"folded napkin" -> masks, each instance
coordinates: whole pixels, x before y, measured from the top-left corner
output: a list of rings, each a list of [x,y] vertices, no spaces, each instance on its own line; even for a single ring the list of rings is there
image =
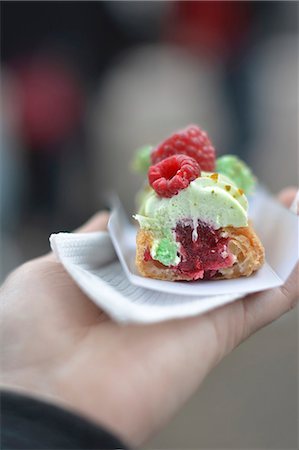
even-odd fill
[[[193,316],[241,298],[244,294],[232,294],[212,296],[185,296],[169,294],[155,291],[132,285],[129,281],[116,257],[112,243],[108,232],[94,232],[92,233],[59,233],[50,235],[50,243],[53,251],[75,282],[90,299],[110,316],[113,320],[123,323],[150,323],[173,319]]]
[[[196,290],[192,289],[193,295],[186,295],[186,290],[177,285],[175,292],[170,293],[170,289],[157,288],[156,284],[147,279],[142,284],[139,276],[133,273],[134,269],[135,235],[135,230],[126,224],[127,220],[122,212],[122,205],[117,201],[110,219],[109,228],[123,266],[117,258],[108,232],[82,233],[78,234],[66,233],[51,234],[50,241],[52,250],[73,279],[86,295],[115,321],[125,323],[150,323],[192,316],[200,314],[243,297],[247,293],[282,285],[290,274],[298,260],[298,229],[299,225],[297,215],[299,195],[298,193],[290,211],[283,207],[265,190],[260,188],[250,202],[250,216],[265,247],[267,260],[262,269],[248,279],[228,280],[224,281],[226,289],[219,289],[221,281],[210,282],[209,289],[200,289],[201,295],[196,296]],[[203,296],[204,291],[209,293]]]

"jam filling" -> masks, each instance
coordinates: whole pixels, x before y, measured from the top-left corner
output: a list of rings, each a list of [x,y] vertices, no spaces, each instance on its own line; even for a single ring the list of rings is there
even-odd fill
[[[221,229],[217,230],[199,220],[196,230],[194,230],[193,222],[187,221],[178,223],[175,229],[176,241],[180,244],[179,249],[179,255],[181,259],[180,263],[176,266],[170,266],[173,270],[187,277],[191,280],[204,279],[210,279],[216,276],[218,269],[230,267],[234,264],[234,258],[233,254],[229,252],[228,247],[229,238],[224,237]],[[154,262],[157,267],[163,268],[164,266],[158,261],[153,260],[149,249],[145,249],[144,260]]]
[[[153,257],[152,259],[149,248],[147,248],[144,253],[144,261],[148,262],[149,261],[153,261]]]
[[[192,280],[203,279],[209,279],[214,277],[219,269],[232,266],[234,262],[234,256],[228,250],[228,238],[222,236],[221,230],[214,230],[211,226],[199,221],[194,235],[193,223],[178,223],[175,230],[176,236],[176,241],[180,243],[180,250],[181,262],[173,269],[187,276]]]

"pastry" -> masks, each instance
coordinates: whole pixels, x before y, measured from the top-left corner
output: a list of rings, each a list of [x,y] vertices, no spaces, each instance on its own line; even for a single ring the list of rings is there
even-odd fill
[[[255,180],[248,166],[234,155],[227,155],[216,159],[215,150],[207,134],[194,124],[185,129],[177,132],[154,148],[147,148],[148,163],[143,149],[143,167],[148,168],[148,184],[144,190],[138,213],[133,217],[139,222],[139,229],[137,233],[136,265],[141,275],[152,278],[173,281],[179,280],[228,279],[250,275],[261,267],[264,261],[264,249],[248,217],[248,202],[245,194],[253,190]]]

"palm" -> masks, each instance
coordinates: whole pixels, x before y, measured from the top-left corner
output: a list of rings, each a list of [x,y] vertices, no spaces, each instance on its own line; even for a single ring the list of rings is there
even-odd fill
[[[284,288],[252,296],[199,317],[145,326],[119,326],[109,320],[76,286],[60,264],[50,255],[29,263],[12,275],[2,289],[3,298],[2,307],[3,324],[2,331],[6,345],[2,352],[2,380],[5,385],[19,386],[41,395],[50,395],[55,401],[66,402],[72,407],[107,426],[134,444],[138,444],[163,425],[194,391],[208,372],[223,356],[254,331],[277,317],[291,307],[297,295],[295,273]],[[93,229],[103,228],[104,223],[92,225]]]
[[[202,317],[152,325],[146,327],[136,326],[120,327],[108,319],[76,286],[60,264],[51,257],[47,256],[29,263],[22,268],[22,272],[13,274],[6,284],[6,291],[10,292],[10,285],[16,282],[15,278],[21,276],[20,292],[13,291],[12,299],[7,298],[3,308],[4,327],[2,330],[4,339],[9,346],[8,336],[15,336],[9,351],[2,354],[3,382],[9,384],[18,384],[20,377],[26,378],[26,388],[39,392],[43,385],[47,383],[49,394],[76,405],[87,414],[97,419],[98,410],[97,405],[106,395],[110,402],[114,397],[116,409],[125,394],[125,404],[135,405],[137,418],[143,421],[148,420],[148,414],[155,410],[155,404],[159,405],[162,393],[172,398],[172,402],[164,402],[168,406],[163,415],[167,418],[176,408],[196,387],[199,378],[203,377],[220,356],[227,342],[233,343],[237,338],[234,323],[240,324],[243,310],[241,301],[230,306],[230,311],[223,309],[216,314],[207,314]],[[218,326],[218,320],[226,314],[230,315],[231,327],[224,328]],[[179,394],[177,400],[173,395],[173,390],[178,391],[181,379],[185,380],[186,391]],[[13,310],[19,310],[18,318],[12,322],[9,318]],[[110,385],[112,389],[107,389],[108,381],[115,380]],[[242,332],[242,327],[238,326],[238,337]],[[36,296],[36,292],[43,292],[42,296]],[[16,335],[19,345],[15,346]],[[103,422],[107,418],[99,417]],[[161,426],[161,417],[158,421]]]

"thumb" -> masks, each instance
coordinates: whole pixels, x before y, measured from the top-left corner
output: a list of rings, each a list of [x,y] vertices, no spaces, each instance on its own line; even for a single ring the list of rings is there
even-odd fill
[[[77,229],[74,231],[77,233],[85,233],[97,231],[103,231],[107,229],[107,225],[109,217],[109,213],[106,211],[100,211],[102,212],[97,213],[90,218],[87,222]]]

